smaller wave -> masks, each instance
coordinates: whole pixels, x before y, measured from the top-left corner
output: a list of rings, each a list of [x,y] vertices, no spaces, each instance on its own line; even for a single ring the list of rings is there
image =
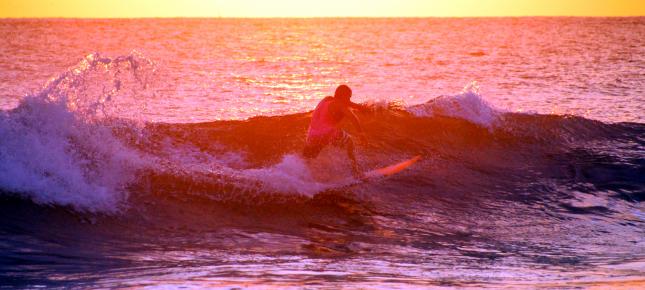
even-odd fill
[[[418,117],[426,117],[441,116],[459,118],[464,119],[476,124],[490,128],[495,123],[501,113],[487,102],[480,94],[478,86],[476,82],[472,82],[465,87],[461,93],[451,96],[442,96],[432,99],[425,103],[411,106],[407,108],[409,112]]]

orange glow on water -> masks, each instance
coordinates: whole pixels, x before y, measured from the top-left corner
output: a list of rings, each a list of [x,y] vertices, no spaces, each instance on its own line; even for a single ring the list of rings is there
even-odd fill
[[[184,1],[158,0],[109,1],[105,0],[86,1],[82,0],[61,0],[57,1],[29,0],[16,1],[0,0],[0,17],[18,18],[23,17],[115,18],[162,17],[346,17],[449,17],[492,16],[645,16],[645,4],[639,0],[548,0],[540,1],[518,0],[454,0],[450,1],[434,0],[375,0],[367,2],[356,0],[337,0],[317,1],[281,0],[266,1],[258,0],[219,1],[213,0],[188,0]]]

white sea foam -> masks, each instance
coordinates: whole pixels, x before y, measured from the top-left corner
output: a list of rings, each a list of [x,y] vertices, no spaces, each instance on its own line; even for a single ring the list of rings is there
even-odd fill
[[[70,206],[81,211],[100,212],[117,212],[120,203],[126,199],[127,195],[123,188],[132,179],[136,163],[142,162],[137,154],[124,145],[114,136],[110,128],[96,124],[87,123],[72,112],[68,111],[65,103],[46,101],[35,98],[26,98],[16,110],[9,112],[3,112],[0,116],[0,135],[4,137],[0,144],[0,188],[4,191],[17,193],[38,203]]]
[[[16,109],[0,112],[0,170],[0,189],[6,193],[17,194],[38,203],[68,206],[80,211],[99,212],[117,212],[127,198],[125,187],[135,176],[135,171],[146,162],[140,153],[124,144],[114,133],[117,126],[125,126],[131,130],[138,126],[136,119],[128,120],[122,119],[114,98],[124,93],[125,88],[134,84],[141,85],[142,70],[141,59],[135,55],[116,59],[102,58],[95,53],[84,58],[79,64],[52,80],[37,94],[23,98]]]

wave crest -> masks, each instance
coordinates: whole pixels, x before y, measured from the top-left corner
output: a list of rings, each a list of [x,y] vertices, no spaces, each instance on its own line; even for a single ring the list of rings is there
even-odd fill
[[[118,98],[126,93],[129,97],[146,89],[154,68],[151,62],[134,53],[127,56],[112,59],[90,54],[75,66],[47,83],[39,93],[23,98],[16,109],[0,113],[0,135],[4,137],[0,144],[0,190],[28,198],[38,203],[70,206],[79,211],[100,212],[116,212],[121,208],[128,195],[125,188],[135,177],[136,170],[145,162],[140,153],[126,145],[115,133],[124,128],[130,131],[139,127],[135,118],[127,120],[122,117]]]

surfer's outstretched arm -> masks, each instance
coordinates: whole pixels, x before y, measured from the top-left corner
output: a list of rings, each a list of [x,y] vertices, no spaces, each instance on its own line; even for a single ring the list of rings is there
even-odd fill
[[[364,134],[364,131],[357,116],[347,107],[344,107],[343,110],[344,115],[348,118],[349,118],[351,122],[356,129],[360,134]]]
[[[366,106],[356,103],[350,101],[349,103],[349,107],[356,110],[363,111],[361,110],[366,110],[367,108]]]

